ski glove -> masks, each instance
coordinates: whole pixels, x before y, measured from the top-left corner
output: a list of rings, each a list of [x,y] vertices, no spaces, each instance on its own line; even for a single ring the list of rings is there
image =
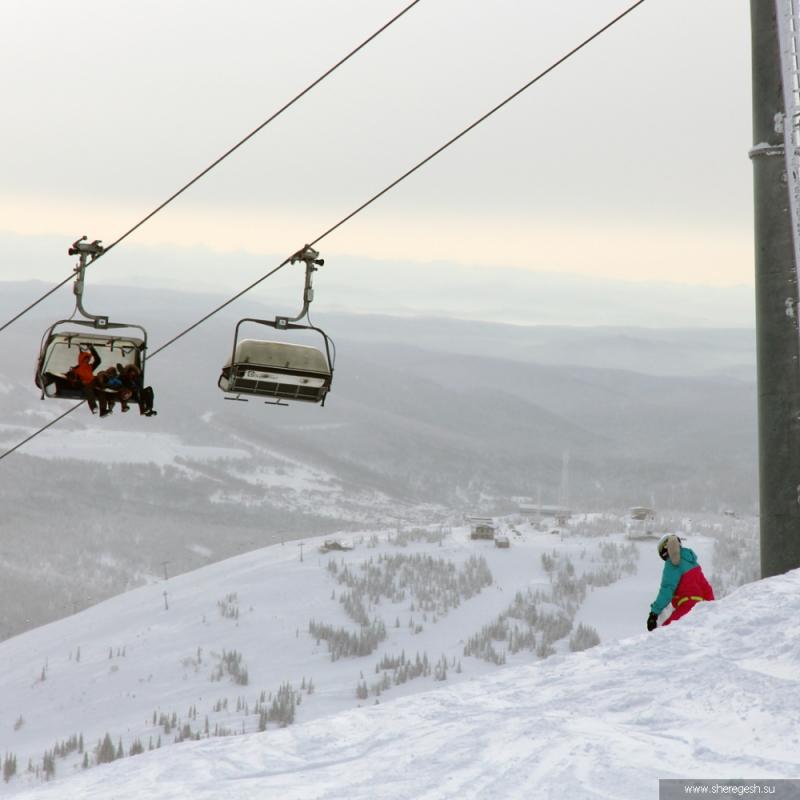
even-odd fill
[[[657,628],[657,623],[658,615],[652,612],[651,612],[647,619],[647,630],[652,631]]]

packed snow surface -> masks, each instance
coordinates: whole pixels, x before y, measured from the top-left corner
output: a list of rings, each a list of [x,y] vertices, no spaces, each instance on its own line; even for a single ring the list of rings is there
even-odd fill
[[[30,455],[46,458],[59,457],[94,461],[102,463],[154,463],[162,466],[174,463],[177,457],[201,460],[246,458],[248,454],[244,449],[185,445],[175,435],[160,433],[148,433],[90,428],[77,431],[47,431],[28,444],[26,452]],[[18,426],[0,425],[0,439],[10,446],[15,439],[29,435],[33,430]]]
[[[657,798],[659,778],[797,778],[800,767],[800,570],[746,586],[718,602],[699,605],[680,623],[573,654],[561,654],[531,664],[511,666],[427,692],[342,711],[266,732],[187,742],[82,771],[64,779],[25,789],[14,797],[98,800],[261,798],[309,800],[401,798],[432,800],[440,798]],[[20,655],[49,629],[45,628],[3,644]],[[616,610],[605,603],[606,614]]]

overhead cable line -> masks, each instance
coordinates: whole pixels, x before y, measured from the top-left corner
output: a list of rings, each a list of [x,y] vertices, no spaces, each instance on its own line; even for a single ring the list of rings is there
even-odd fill
[[[560,58],[494,107],[473,122],[452,138],[387,186],[308,244],[312,246],[326,237],[437,156],[498,111],[562,64],[620,21],[638,7],[643,4],[646,0],[639,0],[632,5]]]
[[[85,401],[80,401],[33,433],[0,455],[0,461],[20,448],[28,442],[54,425],[83,405]]]
[[[445,143],[359,206],[315,238],[309,242],[309,246],[314,246],[369,206],[437,156],[559,66],[609,29],[646,1],[638,0],[636,2],[605,25],[568,52],[517,90],[469,125]],[[161,346],[152,355],[156,354],[191,331],[284,267],[292,261],[290,256],[270,271]]]
[[[637,1],[592,34],[517,90],[480,117],[415,165],[310,242],[311,246],[321,241],[449,147],[510,102],[562,64],[620,21],[645,2],[644,0]],[[147,359],[153,357],[183,337],[213,316],[293,261],[291,255],[267,273],[185,329],[174,336],[154,351]],[[22,445],[60,420],[78,406],[72,408],[33,434],[10,450],[0,454],[0,461]]]
[[[317,78],[299,93],[198,174],[109,245],[94,260],[96,261],[114,248],[198,181],[318,85],[422,0],[414,0]],[[5,323],[0,328],[0,333],[75,277],[70,275]]]

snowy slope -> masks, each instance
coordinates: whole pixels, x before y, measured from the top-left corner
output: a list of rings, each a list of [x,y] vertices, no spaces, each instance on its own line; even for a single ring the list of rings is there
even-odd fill
[[[783,576],[745,586],[722,601],[699,607],[681,624],[586,651],[500,671],[472,681],[369,708],[356,709],[279,731],[192,743],[127,759],[24,793],[19,797],[85,800],[253,798],[427,798],[657,798],[659,777],[796,777],[800,770],[800,625],[800,570]]]
[[[661,571],[651,542],[629,543],[619,534],[593,535],[579,523],[562,537],[519,522],[502,524],[513,542],[508,550],[496,548],[491,541],[470,541],[467,528],[398,533],[383,531],[356,536],[353,551],[319,553],[320,538],[301,543],[293,541],[256,551],[123,594],[65,619],[0,643],[0,754],[13,753],[18,759],[18,775],[8,784],[0,784],[0,793],[13,792],[41,779],[25,770],[29,760],[38,768],[45,752],[72,736],[82,735],[89,753],[106,732],[128,752],[133,741],[173,746],[176,729],[189,724],[193,733],[221,733],[252,733],[260,728],[256,708],[261,692],[274,693],[287,681],[297,691],[313,680],[314,692],[304,691],[295,716],[298,724],[363,705],[429,690],[438,684],[433,672],[375,692],[377,663],[384,657],[421,654],[433,665],[444,657],[448,663],[448,684],[496,671],[498,665],[474,656],[464,657],[465,642],[506,610],[518,591],[550,591],[553,575],[544,570],[542,555],[558,552],[559,569],[573,563],[577,577],[604,566],[603,547],[630,554],[632,568],[611,585],[590,589],[574,620],[595,626],[604,641],[641,629]],[[405,562],[418,557],[445,562],[458,574],[471,557],[484,559],[493,581],[444,611],[426,612],[411,588],[403,599],[383,597],[369,599],[369,618],[382,618],[388,635],[371,654],[331,660],[326,643],[309,634],[310,620],[355,632],[360,630],[341,605],[348,588],[329,567],[346,565],[356,576],[369,561],[389,557]],[[226,670],[219,676],[223,653],[240,653],[249,681],[241,686]],[[79,753],[56,759],[56,779],[80,770]],[[710,540],[695,536],[691,540],[708,570],[712,568]],[[538,655],[529,648],[505,654],[508,665],[534,662]],[[568,642],[561,633],[552,650],[565,652]],[[367,698],[355,697],[359,683],[371,689]],[[163,714],[178,721],[167,729],[160,721]],[[506,643],[494,642],[496,652],[508,650]]]

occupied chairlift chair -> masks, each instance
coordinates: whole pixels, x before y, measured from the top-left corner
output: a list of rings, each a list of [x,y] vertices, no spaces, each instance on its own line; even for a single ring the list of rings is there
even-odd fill
[[[331,387],[333,368],[331,353],[332,340],[321,329],[310,324],[298,324],[299,319],[307,318],[309,306],[313,299],[312,277],[317,268],[324,264],[317,251],[307,245],[291,258],[291,264],[300,261],[305,263],[304,305],[296,317],[275,317],[273,321],[246,317],[237,323],[231,356],[222,369],[218,384],[220,390],[235,396],[224,399],[247,401],[246,395],[269,398],[264,403],[276,405],[289,405],[283,400],[291,400],[324,404],[326,396]],[[324,337],[324,352],[316,347],[272,340],[239,339],[240,326],[246,321],[271,327],[277,330],[312,330]]]
[[[145,328],[134,324],[110,322],[107,316],[92,315],[86,312],[82,303],[85,268],[105,250],[99,241],[87,242],[85,236],[72,244],[68,251],[69,255],[79,255],[79,261],[74,269],[76,277],[73,289],[76,299],[75,313],[79,313],[84,319],[69,319],[56,321],[44,334],[37,363],[35,383],[42,393],[42,399],[49,398],[83,400],[85,396],[82,386],[69,381],[67,372],[78,363],[78,354],[82,348],[93,346],[102,360],[94,369],[121,364],[125,366],[133,364],[140,370],[142,386],[144,382],[147,336]],[[72,330],[57,331],[58,326],[73,325],[88,327],[100,331],[125,328],[136,329],[141,332],[141,337],[106,333],[90,333]]]

